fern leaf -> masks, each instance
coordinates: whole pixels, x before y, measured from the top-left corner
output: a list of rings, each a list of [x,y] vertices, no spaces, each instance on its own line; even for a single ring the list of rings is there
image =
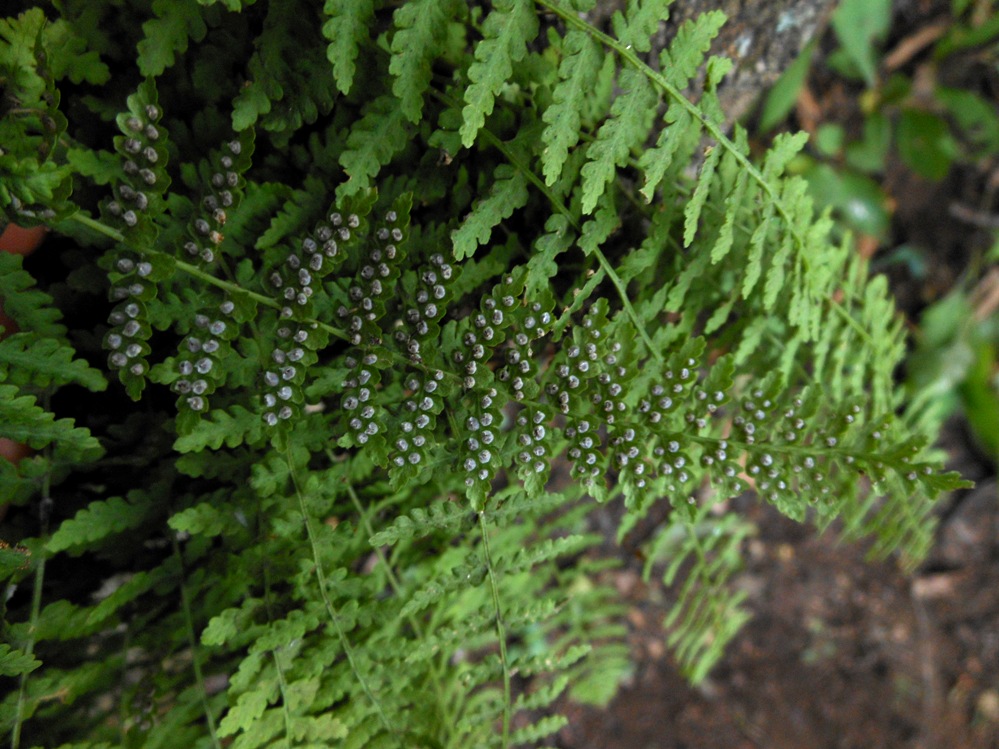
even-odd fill
[[[18,333],[0,341],[0,379],[15,385],[23,386],[29,383],[38,387],[47,387],[51,385],[62,385],[74,382],[94,392],[103,391],[107,386],[107,381],[99,371],[90,367],[85,360],[74,358],[75,350],[53,338],[39,339],[34,333]]]
[[[210,537],[221,535],[232,526],[233,519],[230,513],[226,513],[214,504],[210,502],[202,502],[179,512],[173,515],[167,522],[170,527],[179,532]]]
[[[281,209],[273,216],[267,229],[260,234],[254,246],[260,251],[277,246],[293,235],[303,233],[305,229],[326,206],[328,199],[325,186],[321,179],[310,175],[306,179],[302,189],[297,190],[286,199]]]
[[[736,175],[734,187],[726,198],[723,222],[711,251],[711,263],[716,264],[726,257],[731,249],[734,241],[735,228],[739,214],[739,210],[743,202],[749,181],[749,175],[747,171],[739,167]],[[748,151],[747,135],[744,129],[736,123],[735,130],[735,144],[741,149]]]
[[[776,302],[779,295],[784,287],[786,270],[785,266],[794,249],[794,236],[788,231],[782,238],[776,251],[773,255],[765,280],[763,302],[764,309],[771,310]]]
[[[648,52],[651,48],[652,40],[661,22],[668,18],[668,9],[674,0],[628,0],[624,13],[616,12],[612,18],[614,32],[621,44],[630,49],[634,49],[640,52]]]
[[[109,595],[98,603],[89,613],[87,619],[87,626],[94,626],[102,624],[124,606],[134,601],[158,585],[168,583],[177,576],[180,571],[179,566],[176,562],[176,556],[150,571],[140,571],[121,584]]]
[[[65,335],[65,327],[58,322],[61,316],[51,296],[35,288],[35,280],[22,268],[23,256],[10,253],[0,253],[0,297],[3,301],[4,311],[24,330],[33,332],[45,337],[60,337]]]
[[[61,448],[79,456],[101,452],[101,445],[85,428],[75,427],[72,419],[62,419],[56,420],[55,415],[38,406],[35,397],[31,395],[18,395],[19,389],[12,385],[0,384],[0,435],[16,442],[27,444],[34,448],[39,449],[54,442]]]
[[[601,62],[600,49],[587,33],[572,28],[567,34],[563,43],[563,58],[559,68],[559,81],[552,93],[552,102],[545,111],[542,118],[546,124],[542,137],[545,147],[542,156],[543,173],[547,184],[552,186],[558,179],[570,151],[580,139],[581,117],[595,83]]]
[[[379,97],[364,107],[364,114],[352,129],[347,141],[347,148],[341,153],[339,161],[349,179],[335,190],[338,201],[358,194],[371,187],[371,180],[407,143],[408,122],[398,99],[388,94]]]
[[[685,247],[689,247],[692,243],[697,230],[701,211],[709,195],[713,178],[723,151],[720,147],[711,147],[702,165],[694,192],[684,210],[684,228],[683,241]]]
[[[434,604],[453,592],[479,586],[485,579],[487,570],[474,555],[469,554],[464,563],[442,573],[424,585],[410,596],[400,611],[400,616],[406,617],[416,613]]]
[[[746,594],[728,590],[728,582],[741,566],[740,544],[755,528],[736,515],[727,515],[718,519],[709,518],[710,507],[704,504],[687,520],[678,520],[659,535],[648,558],[646,576],[657,558],[671,560],[663,576],[665,584],[672,585],[685,560],[696,559],[694,567],[687,575],[676,603],[667,616],[665,626],[671,630],[668,640],[676,650],[684,672],[695,682],[703,678],[721,655],[724,648],[749,616],[739,605]]]
[[[141,492],[131,492],[129,501],[119,496],[93,502],[70,519],[64,521],[52,535],[46,546],[49,552],[53,553],[88,546],[107,537],[136,527],[143,523],[155,509],[153,502],[149,496]]]
[[[507,575],[534,569],[543,563],[570,554],[580,551],[587,546],[591,545],[594,539],[590,537],[581,535],[574,535],[553,539],[549,539],[518,551],[508,559],[498,559],[495,563],[495,567]]]
[[[459,227],[451,235],[455,259],[462,260],[472,256],[478,247],[484,245],[489,241],[493,228],[512,215],[515,210],[524,206],[528,200],[527,179],[521,171],[507,164],[501,164],[495,169],[493,186],[488,196],[478,201]]]
[[[643,75],[636,70],[629,68],[622,72],[619,83],[622,91],[612,104],[610,118],[598,130],[595,141],[587,149],[588,162],[582,167],[582,212],[591,213],[600,195],[604,193],[607,185],[615,177],[617,168],[626,163],[632,149],[642,143],[647,136],[656,104],[656,93]]]
[[[467,509],[458,503],[445,502],[433,504],[427,509],[419,507],[413,509],[410,514],[401,516],[385,529],[375,534],[368,540],[372,546],[394,545],[402,540],[422,537],[441,530],[449,530],[455,533],[461,528],[471,526],[471,517]]]
[[[5,643],[0,643],[0,676],[15,677],[25,674],[30,673],[42,665],[33,655],[13,648]]]
[[[655,147],[645,150],[639,158],[638,165],[644,174],[644,183],[640,191],[647,201],[652,202],[655,191],[674,162],[676,156],[683,145],[699,133],[699,125],[685,108],[671,102],[665,117],[666,125],[659,133]]]
[[[374,16],[375,0],[325,0],[324,13],[328,18],[322,28],[322,34],[329,42],[327,49],[327,57],[333,68],[333,72],[337,87],[343,95],[349,93],[356,73],[356,61],[361,46],[369,41],[369,29]]]
[[[254,617],[256,613],[264,603],[262,599],[251,597],[244,597],[238,607],[226,609],[219,614],[212,617],[203,631],[201,637],[201,643],[212,648],[239,640],[248,642],[254,640],[256,636]]]
[[[431,80],[431,66],[434,59],[444,51],[449,22],[461,11],[463,5],[457,0],[415,0],[399,7],[392,17],[396,30],[391,43],[392,58],[388,69],[394,77],[392,91],[398,100],[400,112],[414,124],[419,122],[422,115],[424,94]]]
[[[521,745],[532,744],[556,733],[569,723],[568,718],[560,714],[545,716],[530,724],[517,729],[511,735],[509,744],[517,746]]]
[[[556,213],[549,217],[545,225],[545,234],[540,237],[535,244],[534,252],[527,264],[526,290],[528,297],[533,298],[540,292],[549,288],[551,279],[559,272],[556,257],[570,248],[574,237],[568,218],[564,214]]]
[[[701,68],[712,42],[727,19],[721,10],[714,10],[702,14],[695,19],[689,20],[682,24],[674,38],[660,55],[660,68],[669,83],[679,90],[685,89]]]
[[[225,411],[215,410],[210,413],[209,418],[198,421],[190,433],[178,437],[174,444],[174,449],[183,453],[200,451],[206,448],[219,449],[223,443],[230,447],[236,447],[244,443],[252,444],[261,441],[264,436],[264,428],[258,414],[251,412],[238,404]]]
[[[483,24],[482,32],[484,37],[476,46],[473,61],[468,70],[469,85],[465,91],[464,100],[466,104],[462,111],[463,122],[460,131],[462,142],[466,148],[472,145],[487,116],[492,113],[496,96],[513,72],[513,65],[523,59],[527,52],[527,43],[538,34],[538,21],[532,0],[498,0]]]
[[[600,247],[620,225],[621,221],[614,199],[613,193],[605,193],[598,200],[599,206],[594,215],[583,224],[578,243],[581,250],[588,256],[597,251]]]
[[[175,64],[176,56],[187,51],[189,40],[201,41],[207,33],[207,26],[202,16],[202,11],[197,0],[155,0],[152,7],[155,17],[143,24],[144,38],[139,41],[137,63],[143,76],[156,77]]]

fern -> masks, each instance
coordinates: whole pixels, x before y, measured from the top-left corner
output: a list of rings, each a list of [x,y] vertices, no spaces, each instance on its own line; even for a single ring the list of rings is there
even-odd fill
[[[802,181],[784,173],[805,139],[782,136],[755,162],[744,129],[726,132],[716,90],[729,64],[704,57],[724,18],[712,12],[684,24],[653,66],[646,59],[670,3],[628,1],[605,34],[579,16],[593,3],[509,0],[473,7],[451,2],[327,2],[320,13],[308,3],[229,1],[114,9],[142,40],[112,40],[83,12],[48,23],[38,10],[1,22],[0,34],[18,44],[0,52],[13,91],[53,119],[0,120],[13,146],[0,155],[0,206],[9,220],[47,222],[87,251],[66,251],[75,269],[69,283],[40,291],[19,260],[0,255],[0,292],[21,331],[0,343],[0,432],[42,451],[17,466],[0,466],[0,488],[15,498],[16,534],[0,556],[3,579],[18,583],[6,610],[10,646],[0,664],[21,681],[0,708],[13,747],[87,742],[153,746],[529,746],[559,731],[558,702],[567,698],[606,704],[629,669],[622,606],[605,582],[607,539],[589,532],[596,502],[622,501],[617,538],[665,503],[645,550],[647,569],[673,590],[665,637],[689,678],[703,679],[749,613],[732,582],[753,527],[723,503],[748,489],[794,520],[833,523],[911,566],[928,550],[934,499],[964,483],[939,469],[892,378],[905,341],[886,288],[845,245],[831,245],[829,217],[815,215]],[[60,112],[58,89],[70,72],[52,46],[65,39],[87,56],[84,80],[99,84],[105,55],[115,84]],[[110,290],[108,325],[93,329],[82,310],[105,309],[93,288]],[[84,105],[116,122],[117,137],[81,122]],[[56,587],[45,575],[51,557],[79,556]],[[65,406],[61,391],[91,390],[85,409]],[[111,92],[147,75],[124,105]],[[106,386],[104,371],[116,373],[124,388]]]
[[[465,92],[465,105],[462,110],[461,141],[466,148],[472,145],[486,118],[492,113],[496,97],[504,83],[511,77],[514,64],[519,62],[525,57],[527,41],[537,35],[538,23],[532,4],[529,0],[502,0],[490,13],[483,24],[483,40],[475,47],[475,58],[468,70],[470,83]]]
[[[180,3],[157,0],[152,7],[155,17],[143,24],[144,38],[139,42],[137,63],[142,74],[146,76],[156,76],[175,64],[176,56],[186,52],[190,40],[201,41],[207,33],[207,26],[201,14],[200,4],[195,0],[185,0]]]
[[[332,66],[334,78],[338,89],[345,94],[349,92],[353,83],[360,46],[369,38],[367,30],[375,9],[375,0],[362,0],[358,3],[351,0],[327,0],[324,7],[324,12],[328,19],[322,27],[323,34],[329,42],[327,57]]]

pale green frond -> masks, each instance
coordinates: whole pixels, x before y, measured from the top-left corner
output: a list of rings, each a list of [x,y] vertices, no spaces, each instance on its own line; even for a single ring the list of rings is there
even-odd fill
[[[578,142],[580,138],[584,108],[588,104],[600,67],[601,58],[599,47],[585,32],[573,29],[568,32],[563,43],[562,58],[559,68],[559,80],[552,93],[552,102],[542,115],[546,125],[542,138],[546,146],[542,154],[542,168],[546,183],[551,186],[557,181],[570,151]]]
[[[648,134],[657,101],[656,93],[645,77],[635,69],[627,68],[621,74],[619,81],[621,92],[612,105],[609,119],[598,130],[596,138],[587,149],[588,162],[582,167],[582,209],[584,213],[591,213],[610,181],[614,179],[618,168],[626,163],[632,149],[643,143]]]
[[[469,85],[464,94],[465,105],[462,111],[463,122],[460,129],[462,144],[467,148],[473,144],[487,117],[492,113],[497,95],[513,73],[513,66],[524,58],[527,52],[527,42],[537,34],[538,20],[531,0],[497,0],[482,26],[483,39],[475,46],[474,59],[468,70]]]

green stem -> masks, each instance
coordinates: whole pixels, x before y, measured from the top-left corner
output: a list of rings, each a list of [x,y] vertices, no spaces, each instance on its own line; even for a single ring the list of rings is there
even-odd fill
[[[271,653],[279,683],[279,691],[281,696],[282,710],[286,736],[289,742],[293,741],[292,719],[287,694],[287,680],[276,651],[272,649]],[[273,624],[274,620],[273,607],[271,597],[271,586],[270,563],[269,557],[265,555],[263,559],[264,563],[262,567],[264,603],[268,624]],[[259,513],[258,515],[258,538],[263,538]]]
[[[40,504],[39,508],[41,525],[39,534],[42,541],[38,547],[39,559],[34,576],[31,608],[28,631],[28,641],[23,651],[29,658],[33,655],[40,616],[46,561],[45,543],[49,533],[48,517],[49,511]],[[19,749],[27,696],[28,672],[20,675],[13,727],[11,733],[11,749]],[[51,482],[51,470],[46,470],[42,477],[41,496],[41,503],[50,502]],[[46,391],[44,395],[44,409],[50,411],[51,392]],[[52,448],[50,444],[45,449],[46,465],[51,466]]]
[[[200,661],[198,643],[195,630],[189,594],[184,583],[185,571],[182,555],[175,534],[171,533],[171,540],[173,552],[177,560],[180,573],[180,581],[179,586],[187,636],[192,656],[192,665],[212,745],[217,749],[222,749],[218,738],[214,719],[208,697]]]
[[[506,646],[506,631],[502,613],[498,584],[493,565],[485,516],[485,512],[479,512],[479,524],[487,570],[494,607],[496,631],[498,640],[500,659],[503,675],[504,697],[502,739],[501,746],[505,749],[509,746],[512,701],[511,692],[511,675]]]
[[[29,639],[23,651],[29,658],[33,655],[40,611],[45,570],[45,561],[44,551],[40,551],[41,557],[35,571],[30,620],[28,632]],[[24,673],[20,678],[13,726],[11,736],[11,749],[19,749],[22,727],[26,705],[28,674]]]
[[[338,612],[328,594],[327,582],[319,551],[319,541],[306,505],[289,447],[285,453],[285,457],[312,552],[320,594],[329,617],[355,677],[378,715],[380,721],[387,732],[394,735],[398,734],[393,728],[359,667],[354,651],[347,637]]]

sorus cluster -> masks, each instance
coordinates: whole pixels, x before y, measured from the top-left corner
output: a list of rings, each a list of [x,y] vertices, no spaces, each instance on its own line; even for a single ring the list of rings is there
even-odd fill
[[[104,339],[104,345],[109,350],[108,365],[126,376],[142,377],[149,371],[146,357],[150,351],[147,341],[152,333],[146,321],[145,299],[154,292],[153,286],[145,280],[154,270],[149,262],[124,255],[115,260],[115,271],[111,275],[112,283],[111,296],[119,302],[108,317],[111,327]]]
[[[543,474],[549,469],[550,461],[549,444],[551,440],[550,428],[548,424],[550,416],[542,409],[538,408],[527,408],[519,414],[516,422],[518,427],[516,440],[517,448],[517,460],[520,466],[520,472],[523,477],[529,473]]]
[[[456,349],[452,355],[454,363],[462,369],[462,380],[465,390],[471,390],[482,384],[488,384],[492,379],[492,374],[487,365],[494,352],[506,338],[507,330],[513,325],[518,303],[517,295],[523,291],[523,281],[519,282],[511,276],[507,276],[501,283],[496,285],[490,295],[484,295],[481,302],[480,311],[470,316],[469,321],[471,325],[466,327],[461,336],[462,348]],[[480,373],[485,374],[484,382],[480,384]]]
[[[107,211],[125,231],[135,228],[141,222],[153,199],[166,188],[165,179],[161,178],[166,158],[165,148],[158,144],[162,136],[161,127],[158,123],[162,113],[157,105],[149,103],[118,119],[124,136],[116,137],[116,147],[123,157],[124,179],[113,186],[114,196],[106,205]]]
[[[264,384],[263,395],[263,419],[269,427],[289,420],[298,413],[303,400],[302,387],[307,369],[316,359],[313,347],[315,342],[310,339],[315,335],[314,325],[297,324],[289,319],[280,323],[276,333],[278,341],[271,353],[271,360],[263,375]]]
[[[398,262],[401,258],[400,244],[405,240],[404,223],[397,209],[393,208],[384,215],[384,224],[375,232],[374,239],[369,244],[366,256],[358,259],[358,270],[356,276],[347,288],[348,303],[342,304],[337,308],[337,314],[346,326],[350,342],[354,345],[359,345],[363,342],[380,342],[382,332],[377,322],[385,313],[385,302],[395,293],[395,284],[398,277]],[[329,217],[334,230],[334,238],[347,243],[356,235],[364,236],[363,217],[356,213],[343,214],[334,211]]]
[[[435,253],[430,258],[430,267],[421,271],[418,276],[416,289],[404,314],[405,325],[397,330],[395,336],[398,343],[403,346],[412,360],[417,362],[422,361],[421,350],[421,342],[436,340],[439,330],[437,323],[444,316],[449,298],[448,285],[455,277],[454,268],[446,262],[443,254]],[[381,229],[378,234],[389,230]]]
[[[441,390],[445,376],[443,371],[435,370],[430,373],[415,373],[408,376],[404,384],[407,391],[407,397],[401,404],[399,415],[398,431],[392,442],[391,461],[395,471],[409,467],[414,473],[425,467],[430,448],[435,444],[434,432],[436,425],[436,418],[443,406]]]
[[[353,444],[364,445],[382,430],[380,409],[375,405],[377,387],[380,381],[379,359],[377,354],[369,351],[358,358],[349,355],[344,361],[350,372],[342,384],[341,408],[346,429],[344,434]]]
[[[172,390],[178,394],[178,408],[202,413],[208,410],[208,397],[224,378],[220,362],[229,350],[229,341],[235,333],[235,326],[232,317],[235,305],[230,299],[219,304],[218,313],[200,312],[194,317],[194,330],[182,341],[176,364],[179,377],[172,383]]]
[[[501,418],[500,405],[496,388],[489,387],[476,395],[476,399],[469,407],[463,434],[467,435],[461,443],[462,448],[459,452],[459,461],[466,475],[465,484],[470,489],[476,488],[481,491],[488,491],[492,480],[502,466],[497,443]]]
[[[216,249],[222,242],[224,238],[223,230],[229,215],[235,209],[241,194],[242,180],[239,170],[242,165],[238,163],[245,147],[240,140],[235,139],[228,142],[215,157],[205,195],[202,199],[200,212],[192,221],[189,227],[190,238],[183,244],[186,254],[193,258],[198,258],[206,264],[214,262]]]
[[[544,336],[548,331],[553,321],[551,313],[540,301],[534,301],[526,307],[519,307],[513,315],[516,332],[509,337],[504,355],[505,363],[497,372],[497,376],[500,381],[508,383],[514,399],[519,402],[536,397],[538,388],[535,379],[537,368],[532,342]]]

